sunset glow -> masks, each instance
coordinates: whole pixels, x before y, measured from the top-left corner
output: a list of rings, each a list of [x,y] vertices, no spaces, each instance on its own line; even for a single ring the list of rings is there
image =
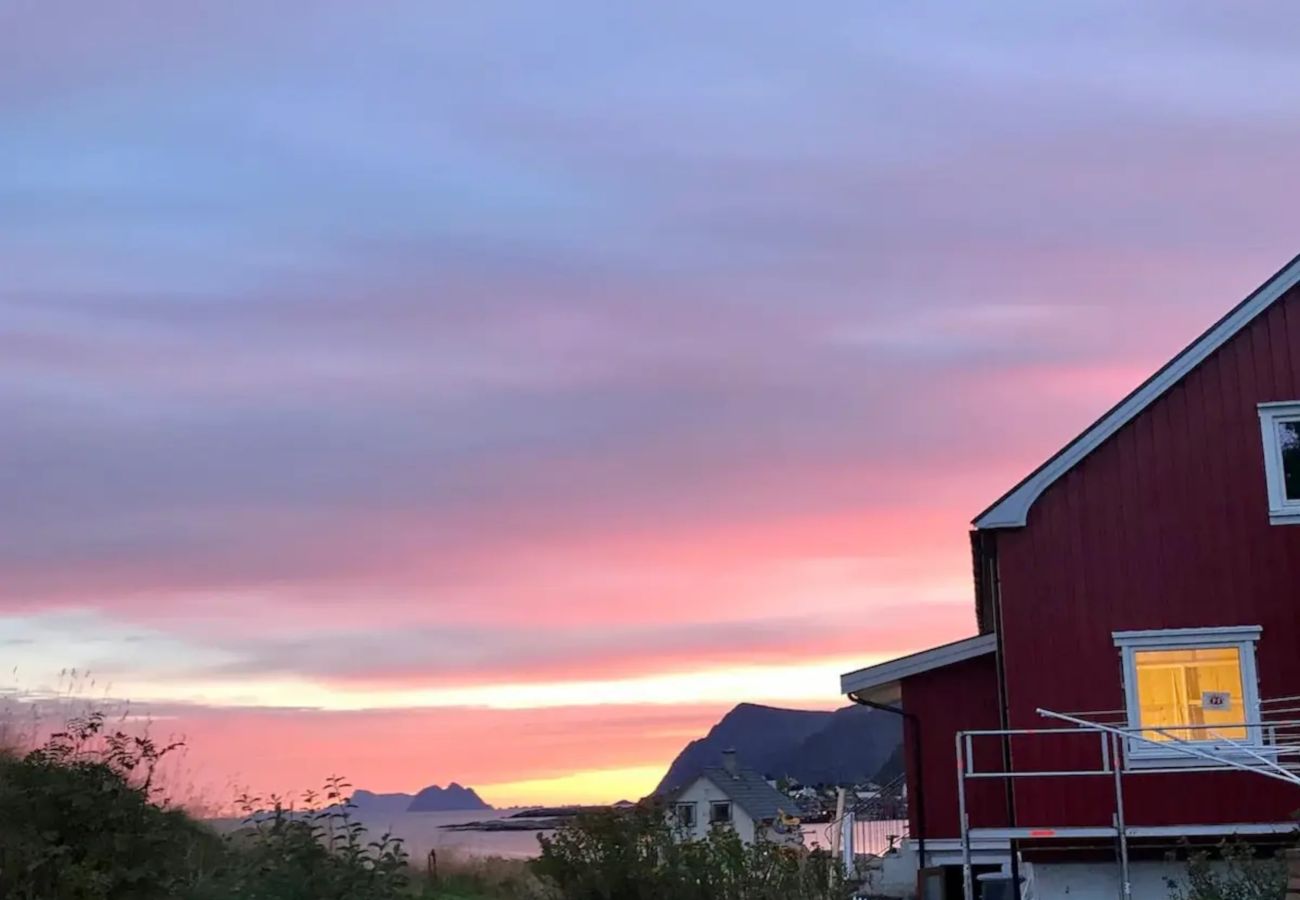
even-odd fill
[[[452,708],[463,707],[504,710],[639,704],[723,703],[737,697],[757,696],[769,701],[824,704],[835,696],[839,673],[884,659],[878,653],[859,656],[822,659],[800,665],[773,665],[707,669],[627,679],[480,685],[441,689],[401,688],[354,690],[303,681],[173,682],[162,686],[150,681],[117,683],[114,690],[142,701],[190,700],[213,706],[264,705],[338,711],[424,707]]]
[[[0,168],[0,643],[8,690],[60,716],[70,700],[122,701],[189,745],[178,779],[221,804],[239,787],[292,792],[340,771],[369,790],[408,791],[456,780],[500,804],[633,800],[654,785],[676,753],[742,700],[832,710],[841,672],[974,633],[968,521],[1292,255],[1300,67],[1283,28],[1221,3],[1100,4],[1126,27],[1108,35],[1048,3],[954,4],[942,16],[906,5],[830,2],[815,17],[784,3],[473,4],[452,9],[401,0],[376,8],[339,0],[198,3],[49,1],[0,4]]]
[[[635,799],[650,794],[664,774],[663,767],[656,765],[612,769],[599,769],[553,778],[485,785],[480,793],[490,803],[497,805],[527,805],[553,803],[557,797],[566,798],[566,803],[603,804],[619,801],[610,798]]]

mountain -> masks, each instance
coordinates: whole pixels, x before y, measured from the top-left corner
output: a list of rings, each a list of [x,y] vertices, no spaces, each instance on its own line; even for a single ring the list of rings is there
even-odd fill
[[[725,715],[704,737],[690,742],[672,763],[655,793],[680,788],[706,767],[720,765],[722,751],[735,748],[740,763],[771,778],[792,777],[806,784],[848,784],[873,780],[901,743],[901,717],[859,706],[846,707],[833,712],[794,710],[742,703]]]
[[[406,812],[413,798],[411,794],[401,793],[378,794],[365,790],[356,790],[351,797],[351,801],[359,811],[388,814]]]
[[[783,762],[784,774],[806,784],[857,784],[887,776],[882,771],[902,743],[902,720],[899,716],[856,705],[833,711],[825,726],[800,744]]]
[[[905,773],[904,747],[901,741],[890,757],[882,766],[875,779],[879,784],[884,784],[901,776]]]
[[[702,738],[691,741],[678,755],[659,784],[656,793],[681,787],[706,767],[720,765],[720,753],[726,749],[735,749],[742,764],[763,773],[773,772],[801,744],[825,726],[831,714],[825,712],[782,709],[743,702],[729,712]]]
[[[466,810],[492,810],[491,806],[485,803],[472,788],[465,788],[452,781],[445,789],[435,785],[425,788],[415,795],[406,811],[413,812],[451,810],[459,811]]]
[[[360,812],[384,814],[398,814],[406,812],[489,810],[494,808],[481,800],[472,788],[463,787],[454,782],[444,788],[434,785],[424,788],[416,794],[394,793],[381,794],[363,790],[356,790],[350,800]]]

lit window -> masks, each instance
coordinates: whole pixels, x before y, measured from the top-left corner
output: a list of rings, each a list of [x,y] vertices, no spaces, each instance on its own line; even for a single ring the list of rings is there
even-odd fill
[[[1300,523],[1300,403],[1268,403],[1259,406],[1271,520],[1276,524],[1287,523]]]
[[[1172,748],[1178,742],[1195,742],[1203,746],[1260,745],[1258,689],[1255,672],[1255,648],[1261,629],[1255,626],[1125,632],[1115,633],[1114,638],[1123,655],[1127,713],[1130,727],[1141,730],[1129,745],[1131,759],[1180,757],[1185,761],[1196,761],[1195,757]]]
[[[1156,740],[1205,740],[1217,736],[1243,741],[1247,736],[1243,721],[1243,698],[1240,651],[1237,647],[1199,649],[1139,650],[1134,652],[1139,712],[1138,726],[1153,728],[1143,736]]]
[[[687,829],[694,829],[696,822],[696,805],[693,803],[678,803],[675,807],[675,815],[678,825]]]
[[[731,822],[732,814],[731,802],[719,802],[715,801],[710,804],[710,825],[727,824]]]

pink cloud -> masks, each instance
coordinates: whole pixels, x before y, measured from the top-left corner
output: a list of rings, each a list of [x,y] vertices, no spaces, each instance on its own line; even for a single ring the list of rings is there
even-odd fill
[[[345,774],[359,786],[376,791],[413,791],[433,783],[488,784],[557,777],[594,770],[666,765],[688,741],[700,736],[728,709],[721,707],[557,709],[543,711],[433,710],[339,713],[303,711],[171,709],[151,727],[155,733],[182,736],[187,744],[186,754],[170,775],[176,791],[222,806],[243,788],[259,794],[290,794],[320,786],[328,775]],[[487,797],[496,804],[512,803],[511,796]]]

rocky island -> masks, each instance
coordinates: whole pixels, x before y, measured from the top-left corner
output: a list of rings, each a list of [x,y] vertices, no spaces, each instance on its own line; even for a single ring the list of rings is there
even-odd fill
[[[472,788],[462,786],[452,781],[445,789],[435,784],[424,788],[414,795],[403,793],[376,793],[365,790],[356,790],[351,797],[352,804],[361,812],[391,814],[414,812],[453,811],[490,811],[494,808],[482,800]]]

